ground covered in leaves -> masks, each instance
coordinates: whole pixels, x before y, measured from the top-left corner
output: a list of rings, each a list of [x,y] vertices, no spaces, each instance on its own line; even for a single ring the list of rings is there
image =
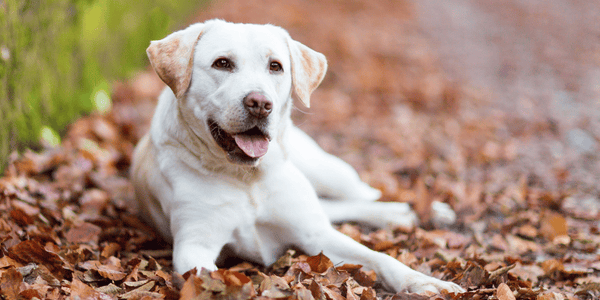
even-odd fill
[[[384,299],[597,299],[600,295],[600,218],[598,140],[600,136],[599,98],[600,58],[597,23],[598,9],[559,1],[540,7],[527,2],[509,1],[497,8],[482,5],[485,1],[412,2],[402,1],[270,0],[259,4],[240,0],[217,2],[197,16],[196,21],[218,17],[233,21],[272,23],[287,28],[293,37],[327,56],[330,67],[327,77],[313,97],[310,111],[298,106],[293,119],[324,148],[354,165],[364,180],[383,191],[383,201],[410,202],[422,221],[415,229],[389,228],[375,229],[347,223],[338,225],[339,230],[376,251],[381,251],[426,274],[456,282],[467,290],[465,294],[420,295],[388,292],[378,283],[376,274],[354,265],[332,262],[324,255],[309,256],[289,250],[273,266],[259,266],[235,261],[217,271],[195,270],[182,275],[172,272],[171,249],[137,218],[132,189],[127,176],[134,144],[146,132],[158,94],[164,86],[150,70],[115,88],[111,112],[84,117],[71,125],[61,147],[13,155],[0,184],[0,293],[7,299],[189,299],[193,298]],[[433,201],[447,202],[457,213],[457,223],[447,226],[430,211]]]

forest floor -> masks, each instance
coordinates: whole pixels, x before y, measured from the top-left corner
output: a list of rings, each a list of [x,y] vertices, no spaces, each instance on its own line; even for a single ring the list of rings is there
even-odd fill
[[[128,175],[134,145],[147,131],[157,96],[164,86],[150,68],[128,82],[116,84],[111,112],[83,117],[72,124],[60,147],[14,155],[0,183],[0,293],[7,299],[174,299],[183,298],[398,299],[592,299],[600,298],[600,162],[598,158],[600,131],[600,28],[600,9],[584,1],[529,2],[513,0],[490,6],[479,0],[432,1],[340,0],[273,0],[261,1],[227,0],[214,3],[196,16],[194,22],[216,17],[238,22],[270,23],[287,28],[293,38],[326,55],[329,63],[328,75],[312,97],[310,111],[298,105],[293,114],[294,122],[312,136],[326,150],[354,165],[363,179],[383,192],[383,201],[409,202],[421,218],[419,227],[412,229],[393,228],[373,229],[350,223],[335,225],[341,231],[370,248],[389,254],[418,271],[462,285],[467,293],[438,295],[392,294],[377,281],[377,275],[353,265],[336,265],[321,255],[310,257],[290,250],[273,266],[259,266],[242,261],[214,272],[201,271],[178,274],[172,271],[170,247],[135,216],[134,196]],[[437,221],[429,208],[434,201],[447,202],[457,213],[457,223],[447,226]]]

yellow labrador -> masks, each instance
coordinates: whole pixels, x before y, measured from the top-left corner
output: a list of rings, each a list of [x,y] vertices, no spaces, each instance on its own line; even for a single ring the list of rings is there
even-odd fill
[[[147,50],[152,65],[160,77],[168,86],[160,96],[150,131],[139,143],[134,154],[132,177],[142,214],[165,238],[173,243],[173,258],[175,269],[182,273],[194,267],[216,269],[215,262],[226,245],[239,257],[267,265],[273,263],[289,246],[294,245],[309,254],[316,254],[322,251],[336,263],[357,263],[376,271],[388,287],[396,291],[462,291],[456,284],[439,280],[413,270],[388,255],[373,251],[334,229],[329,221],[355,220],[377,226],[396,225],[410,226],[416,221],[413,213],[405,204],[374,202],[381,194],[360,180],[355,170],[339,159],[326,153],[309,137],[293,125],[290,118],[293,97],[309,107],[309,97],[324,77],[327,66],[325,56],[290,38],[286,30],[269,25],[235,24],[213,19],[173,33],[160,41],[153,41]]]

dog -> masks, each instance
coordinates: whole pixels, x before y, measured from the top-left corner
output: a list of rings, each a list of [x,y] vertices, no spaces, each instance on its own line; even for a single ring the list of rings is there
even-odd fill
[[[323,252],[335,263],[355,263],[377,272],[385,286],[395,291],[425,292],[464,291],[458,285],[431,277],[413,270],[388,255],[371,250],[333,228],[330,222],[353,220],[375,226],[413,226],[416,217],[406,204],[374,202],[381,196],[380,192],[361,181],[356,171],[340,159],[325,152],[309,136],[293,125],[290,117],[294,99],[309,108],[311,95],[325,76],[327,61],[323,55],[292,39],[284,29],[271,25],[239,24],[218,20],[210,20],[173,33],[158,41],[152,41],[147,51],[152,67],[167,86],[160,96],[149,132],[140,140],[134,152],[131,175],[141,214],[173,247],[173,263],[176,271],[182,273],[194,268],[217,269],[216,262],[225,247],[238,257],[269,266],[292,245],[311,256]]]

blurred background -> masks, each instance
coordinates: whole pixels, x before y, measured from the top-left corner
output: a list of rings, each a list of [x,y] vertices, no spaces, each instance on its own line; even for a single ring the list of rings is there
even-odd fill
[[[431,197],[467,205],[479,199],[482,191],[492,194],[522,187],[553,193],[575,195],[599,210],[600,165],[597,152],[600,127],[600,7],[590,1],[538,1],[510,0],[499,3],[480,0],[422,1],[370,0],[276,0],[254,1],[233,0],[189,2],[172,0],[137,2],[98,0],[57,0],[39,1],[5,0],[0,2],[0,158],[3,167],[11,151],[28,147],[39,149],[56,146],[74,120],[85,114],[116,114],[128,119],[133,144],[146,130],[156,97],[163,85],[148,67],[145,49],[151,40],[160,38],[191,23],[216,17],[235,22],[270,23],[286,28],[293,38],[326,55],[330,68],[324,81],[313,97],[310,111],[297,104],[294,113],[295,122],[310,134],[328,151],[340,156],[358,169],[366,180],[383,190],[386,197],[408,202],[423,198],[423,191],[435,191]],[[127,114],[115,112],[117,103],[132,103]],[[520,198],[513,195],[510,203],[517,206]]]
[[[0,172],[5,166],[8,155],[14,150],[22,150],[26,147],[40,149],[41,143],[55,145],[59,143],[61,135],[65,134],[67,125],[79,117],[94,111],[105,111],[110,109],[110,99],[114,82],[127,80],[144,69],[148,62],[144,52],[150,40],[158,39],[168,34],[174,28],[186,22],[186,16],[201,7],[203,1],[192,2],[168,0],[137,2],[130,2],[103,0],[50,0],[46,1],[20,0],[1,0],[0,8]]]

